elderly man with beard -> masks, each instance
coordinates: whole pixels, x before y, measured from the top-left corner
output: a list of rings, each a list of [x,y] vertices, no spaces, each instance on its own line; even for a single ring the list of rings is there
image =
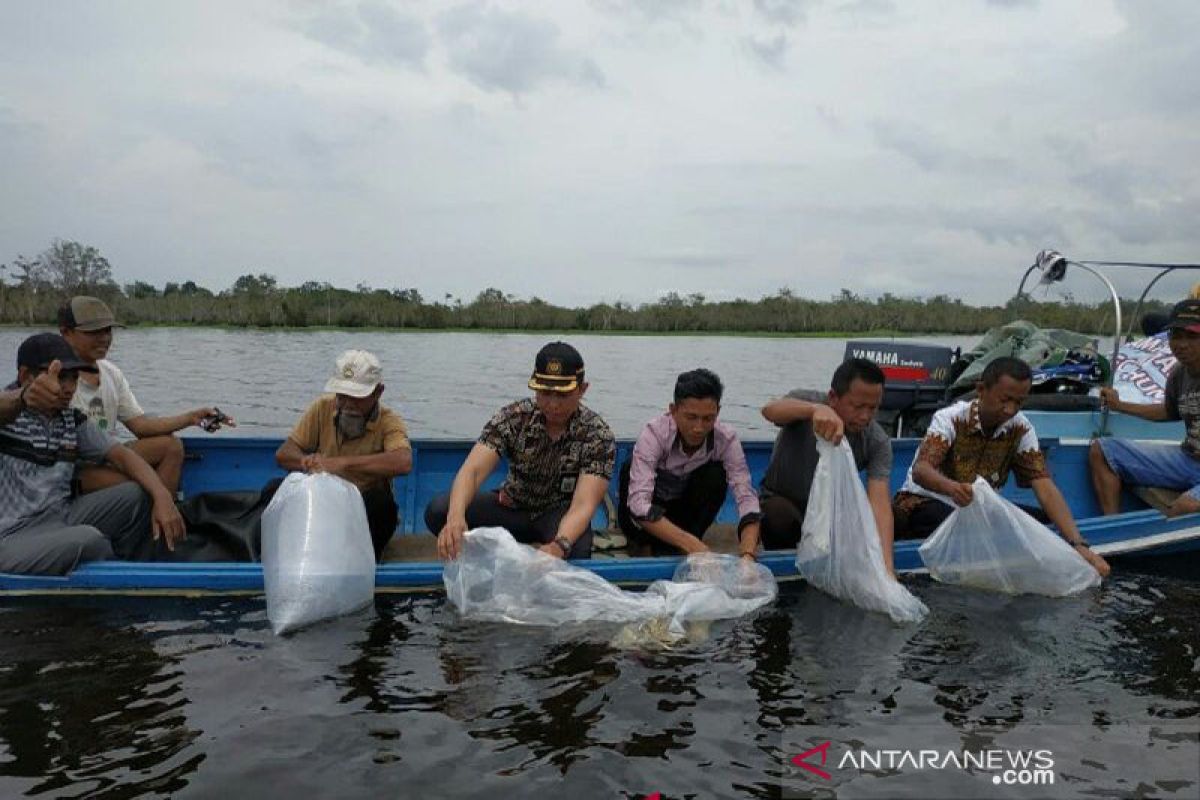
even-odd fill
[[[314,401],[276,452],[276,462],[287,471],[326,472],[337,475],[355,484],[362,494],[377,561],[397,528],[398,512],[392,489],[392,478],[409,473],[412,466],[412,452],[403,418],[379,402],[384,389],[380,362],[373,354],[360,350],[348,350],[337,358],[334,374],[325,385],[326,394]]]

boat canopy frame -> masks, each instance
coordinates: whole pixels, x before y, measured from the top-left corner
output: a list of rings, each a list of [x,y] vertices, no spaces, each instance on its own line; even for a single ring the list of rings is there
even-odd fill
[[[1200,264],[1173,264],[1148,262],[1084,260],[1076,261],[1062,257],[1063,268],[1058,271],[1054,270],[1054,260],[1045,259],[1040,255],[1024,273],[1019,284],[1016,297],[1030,299],[1025,292],[1025,285],[1031,274],[1038,270],[1043,272],[1041,283],[1061,282],[1065,277],[1068,268],[1074,266],[1091,274],[1103,283],[1109,293],[1114,308],[1115,329],[1110,371],[1105,383],[1111,388],[1115,375],[1115,368],[1121,345],[1132,340],[1133,326],[1139,318],[1141,309],[1149,293],[1159,280],[1173,272],[1181,270],[1200,270]],[[1123,332],[1122,313],[1120,299],[1114,284],[1099,267],[1110,267],[1155,269],[1159,271],[1147,284],[1139,297],[1127,331]],[[1107,434],[1109,411],[1107,406],[1102,406],[1099,437]]]

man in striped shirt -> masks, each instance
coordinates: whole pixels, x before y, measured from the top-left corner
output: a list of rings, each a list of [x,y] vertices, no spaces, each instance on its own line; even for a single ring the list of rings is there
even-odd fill
[[[172,495],[143,458],[97,428],[83,413],[70,407],[80,371],[97,369],[76,356],[67,342],[58,334],[44,333],[27,338],[18,349],[18,382],[0,395],[0,572],[47,574],[66,574],[81,562],[111,558],[142,559],[153,556],[153,539],[164,539],[169,549],[186,534]],[[128,476],[132,481],[78,498],[71,494],[77,464],[105,462]]]
[[[539,350],[528,386],[535,395],[501,408],[489,421],[456,476],[450,493],[434,498],[426,509],[425,520],[430,531],[438,534],[438,555],[453,560],[461,553],[463,537],[468,529],[493,526],[506,528],[517,541],[537,545],[541,551],[557,558],[587,558],[592,544],[591,520],[607,489],[615,463],[615,438],[603,418],[580,403],[589,385],[585,380],[584,361],[576,349],[565,342],[553,342]],[[503,457],[509,461],[509,471],[499,491],[479,491]]]

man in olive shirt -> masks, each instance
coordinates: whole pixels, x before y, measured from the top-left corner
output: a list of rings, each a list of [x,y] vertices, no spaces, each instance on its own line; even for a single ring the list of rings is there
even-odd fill
[[[771,460],[761,484],[762,519],[760,528],[764,549],[790,549],[798,544],[808,505],[811,485],[818,461],[816,436],[838,444],[844,436],[848,440],[858,469],[867,471],[867,493],[876,523],[886,567],[893,573],[893,522],[889,484],[892,461],[891,440],[874,418],[883,397],[885,377],[881,369],[870,360],[855,358],[846,361],[835,370],[827,396],[822,398],[804,390],[795,390],[763,407],[762,416],[781,427],[774,447]]]
[[[398,520],[398,510],[393,496],[392,479],[412,470],[412,454],[405,423],[399,415],[381,404],[380,398],[384,390],[380,362],[373,354],[360,350],[349,350],[338,356],[334,375],[325,386],[326,394],[316,400],[308,409],[276,453],[276,462],[287,471],[326,472],[337,475],[355,484],[362,493],[377,561],[395,531]]]

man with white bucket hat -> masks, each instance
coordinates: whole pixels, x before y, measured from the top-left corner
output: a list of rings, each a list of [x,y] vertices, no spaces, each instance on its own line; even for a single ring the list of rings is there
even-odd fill
[[[392,479],[412,470],[412,453],[405,423],[399,415],[379,402],[384,389],[381,364],[376,356],[364,350],[348,350],[337,358],[334,373],[325,386],[326,394],[314,401],[276,452],[276,462],[287,471],[327,472],[344,478],[357,486],[363,496],[377,561],[394,533],[398,522],[398,512],[392,489]]]

